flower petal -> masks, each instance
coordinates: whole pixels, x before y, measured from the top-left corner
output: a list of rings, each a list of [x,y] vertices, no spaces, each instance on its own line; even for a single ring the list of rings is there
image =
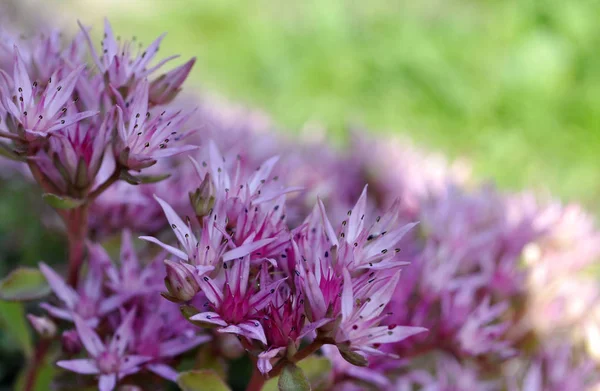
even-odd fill
[[[56,365],[64,369],[82,374],[98,374],[99,370],[94,359],[73,359],[71,360],[62,360],[57,362]]]
[[[89,353],[94,357],[98,356],[101,353],[106,349],[100,338],[82,318],[78,315],[74,315],[74,320],[77,331],[81,341],[84,346]]]

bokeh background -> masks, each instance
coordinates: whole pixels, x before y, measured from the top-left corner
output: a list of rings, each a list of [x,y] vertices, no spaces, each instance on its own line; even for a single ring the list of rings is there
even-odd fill
[[[379,137],[401,133],[426,148],[470,163],[477,178],[494,182],[504,189],[531,189],[581,203],[598,216],[600,211],[600,2],[589,0],[572,1],[498,0],[378,0],[362,1],[340,0],[245,0],[85,0],[15,1],[4,5],[11,13],[11,21],[25,30],[45,22],[75,32],[77,19],[94,26],[93,33],[100,36],[102,17],[107,16],[120,36],[137,36],[144,44],[163,32],[169,32],[161,48],[163,55],[179,53],[185,58],[195,56],[198,60],[187,87],[199,89],[265,111],[283,131],[297,133],[308,125],[323,127],[331,135],[331,142],[343,148],[349,125],[360,125]],[[38,219],[37,194],[25,184],[10,180],[10,172],[3,172],[0,181],[0,276],[18,264],[36,264],[41,253],[48,262],[64,256],[61,238],[44,230]],[[26,326],[17,320],[21,308],[0,302],[0,383],[8,389],[30,341]]]

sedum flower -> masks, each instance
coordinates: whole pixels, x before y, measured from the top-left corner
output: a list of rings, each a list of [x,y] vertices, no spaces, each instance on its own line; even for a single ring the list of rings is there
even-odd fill
[[[1,99],[0,103],[5,113],[5,121],[9,130],[25,142],[31,142],[49,135],[70,125],[97,114],[96,111],[78,112],[72,101],[72,95],[77,81],[84,68],[83,64],[61,78],[57,78],[56,73],[47,81],[45,89],[36,80],[32,82],[29,76],[19,50],[15,47],[13,78],[3,72],[0,72],[0,89]]]
[[[266,345],[267,341],[263,326],[260,322],[260,311],[271,303],[277,290],[284,280],[268,281],[264,274],[258,288],[250,278],[250,259],[248,255],[228,263],[224,263],[224,272],[222,278],[214,279],[204,275],[199,281],[200,288],[206,298],[209,311],[204,311],[192,316],[190,320],[197,321],[216,326],[218,332],[236,334],[251,340],[257,340]]]
[[[110,391],[115,389],[118,381],[125,376],[139,371],[141,365],[148,361],[149,357],[127,354],[133,336],[132,323],[135,316],[135,310],[131,310],[125,317],[108,344],[104,344],[98,335],[84,320],[77,316],[73,317],[80,340],[91,358],[83,359],[62,360],[55,363],[60,367],[77,373],[89,375],[99,375],[98,385],[99,391]]]
[[[154,165],[160,159],[196,149],[198,147],[191,145],[179,145],[192,132],[182,130],[183,125],[189,119],[190,114],[183,115],[179,112],[172,112],[163,111],[157,115],[152,115],[148,110],[148,82],[144,79],[136,89],[128,110],[123,110],[124,105],[116,106],[117,118],[117,133],[118,139],[114,145],[115,153],[119,163],[128,169],[139,170]]]
[[[72,322],[76,316],[84,320],[93,326],[97,325],[100,319],[120,306],[127,300],[127,297],[116,295],[105,297],[102,290],[103,278],[103,273],[98,264],[91,264],[90,268],[94,271],[87,274],[86,279],[77,292],[70,286],[52,269],[42,261],[39,266],[40,270],[44,275],[54,293],[62,303],[63,307],[57,307],[48,303],[43,303],[39,305],[48,312],[52,317]]]
[[[121,43],[119,38],[116,39],[109,21],[105,18],[104,23],[104,36],[101,42],[101,51],[99,52],[95,49],[90,36],[86,28],[79,24],[82,31],[87,41],[92,58],[99,72],[105,78],[106,82],[115,88],[135,88],[136,83],[146,78],[165,64],[165,63],[179,56],[172,56],[164,59],[154,66],[150,66],[158,51],[165,34],[161,35],[145,49],[135,47],[136,45],[135,41],[125,41]]]

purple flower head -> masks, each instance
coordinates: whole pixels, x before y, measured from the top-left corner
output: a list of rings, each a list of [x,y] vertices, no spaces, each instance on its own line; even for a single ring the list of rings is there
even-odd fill
[[[269,305],[264,308],[261,313],[261,322],[263,326],[269,348],[259,354],[257,364],[259,370],[266,375],[272,368],[271,361],[283,353],[290,346],[298,347],[300,340],[321,326],[329,322],[331,319],[323,319],[313,322],[307,322],[306,316],[304,312],[304,300],[301,296],[297,296],[292,294],[284,294],[282,289],[274,291],[274,297]]]
[[[158,159],[176,155],[188,151],[196,149],[195,145],[179,145],[192,131],[182,130],[183,125],[189,119],[190,114],[183,115],[179,112],[168,113],[164,111],[154,115],[148,110],[148,82],[144,79],[136,89],[129,108],[124,112],[121,105],[116,107],[117,117],[117,131],[118,139],[115,145],[115,155],[120,163],[128,169],[139,170],[154,165]]]
[[[0,89],[1,99],[0,104],[3,108],[8,129],[19,136],[23,141],[31,142],[49,135],[70,125],[97,114],[95,111],[78,112],[72,100],[72,94],[78,79],[85,66],[81,65],[63,77],[59,79],[56,74],[50,77],[45,88],[41,87],[37,81],[32,82],[29,76],[19,51],[15,46],[13,78],[3,72],[0,72]]]
[[[106,285],[110,290],[126,300],[134,296],[142,296],[149,293],[155,293],[161,290],[162,284],[160,275],[165,271],[160,262],[163,258],[162,253],[146,265],[142,264],[136,252],[130,231],[126,229],[122,231],[120,255],[118,263],[113,263],[109,256],[102,246],[98,244],[88,244],[88,250],[91,262],[101,264],[108,279]]]
[[[137,317],[135,325],[136,330],[131,349],[137,355],[151,358],[148,362],[144,364],[144,368],[170,381],[176,381],[177,372],[169,364],[173,359],[190,350],[210,340],[210,336],[198,333],[198,329],[182,318],[178,306],[164,300],[150,300],[144,303],[141,315]]]
[[[63,368],[77,373],[89,375],[99,375],[98,386],[100,391],[112,391],[116,386],[118,381],[125,376],[140,371],[140,365],[148,361],[149,357],[128,354],[128,349],[133,338],[132,324],[135,316],[135,310],[131,310],[125,317],[108,344],[104,344],[99,336],[84,320],[75,315],[74,319],[79,337],[90,357],[86,359],[78,359],[57,361],[57,365]]]
[[[67,194],[81,198],[93,185],[101,167],[105,153],[106,148],[110,142],[110,120],[107,116],[101,124],[79,122],[70,126],[55,134],[50,140],[49,150],[45,153],[52,159],[52,165],[44,165],[46,175],[51,178],[56,178],[53,182]]]
[[[239,259],[223,264],[223,272],[214,279],[204,275],[199,280],[200,287],[207,300],[207,306],[210,311],[200,312],[189,319],[217,326],[217,332],[237,334],[251,340],[257,340],[267,345],[266,335],[260,320],[260,311],[271,303],[277,290],[284,280],[269,281],[265,273],[261,273],[261,280],[258,287],[250,278],[250,259],[248,255]]]
[[[107,84],[119,89],[123,88],[132,89],[136,87],[136,83],[146,78],[165,64],[165,63],[179,56],[172,56],[162,60],[154,66],[150,66],[150,64],[158,52],[160,43],[164,37],[164,34],[159,37],[145,49],[138,48],[135,41],[127,41],[121,42],[120,38],[115,39],[110,23],[105,18],[104,25],[104,36],[101,42],[101,52],[99,53],[95,50],[92,40],[87,30],[80,23],[80,27],[87,41],[95,65]]]
[[[193,234],[190,220],[186,225],[169,204],[159,198],[155,197],[163,209],[168,221],[176,236],[182,249],[175,248],[152,237],[143,236],[142,239],[158,244],[166,250],[181,259],[195,266],[199,277],[210,270],[220,267],[221,263],[245,256],[272,242],[272,238],[258,240],[254,241],[255,235],[250,236],[247,241],[236,247],[234,243],[225,236],[224,229],[218,229],[215,223],[208,223],[202,228],[199,239]],[[217,211],[206,217],[207,221],[218,219],[219,212]]]
[[[116,309],[125,302],[127,298],[119,295],[113,295],[106,297],[103,291],[103,274],[102,267],[96,263],[90,263],[90,271],[81,287],[76,291],[70,286],[52,269],[44,263],[39,263],[40,270],[44,275],[56,297],[61,301],[63,307],[59,307],[46,303],[40,304],[52,317],[72,322],[76,316],[86,321],[92,326],[97,325],[100,319]]]

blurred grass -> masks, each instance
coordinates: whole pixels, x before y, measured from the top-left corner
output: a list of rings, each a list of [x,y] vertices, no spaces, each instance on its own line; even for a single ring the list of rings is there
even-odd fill
[[[236,1],[232,0],[103,2],[101,1],[73,2],[74,14],[95,26],[95,33],[100,34],[99,17],[107,15],[122,36],[135,34],[146,43],[163,31],[168,31],[163,54],[182,53],[184,57],[198,56],[192,80],[204,88],[268,111],[282,125],[293,130],[312,119],[327,125],[333,134],[340,137],[349,121],[360,123],[377,132],[406,133],[418,142],[447,153],[451,157],[463,156],[472,160],[479,177],[492,177],[501,187],[546,189],[563,198],[580,200],[599,213],[600,173],[596,159],[600,148],[600,56],[598,49],[600,42],[600,1],[515,1],[425,0],[420,2],[379,0],[364,2],[341,0],[292,2],[288,0]]]

